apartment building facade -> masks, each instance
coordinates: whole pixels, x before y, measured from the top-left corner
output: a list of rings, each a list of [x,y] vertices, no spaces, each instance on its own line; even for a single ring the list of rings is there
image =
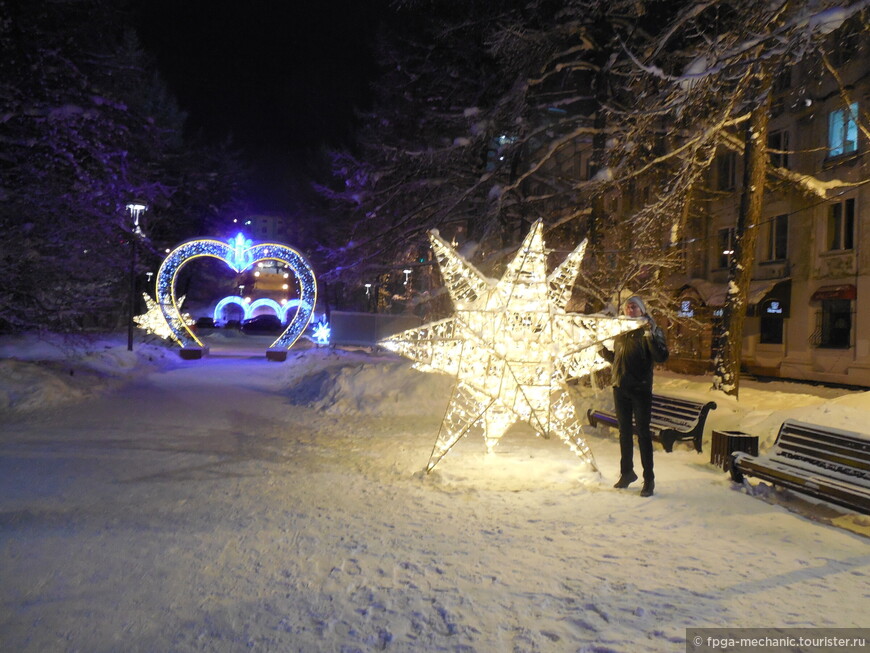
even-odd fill
[[[870,160],[868,156],[868,108],[870,104],[870,70],[867,37],[859,34],[831,48],[840,80],[799,67],[785,70],[775,82],[768,136],[770,168],[749,295],[749,308],[743,332],[742,363],[745,371],[768,376],[870,386]],[[707,205],[706,215],[690,236],[707,245],[687,261],[686,278],[673,280],[677,315],[673,327],[678,338],[675,366],[702,368],[714,349],[721,330],[718,320],[725,299],[728,268],[733,251],[743,172],[740,153],[723,148],[718,153],[708,179],[713,193]]]

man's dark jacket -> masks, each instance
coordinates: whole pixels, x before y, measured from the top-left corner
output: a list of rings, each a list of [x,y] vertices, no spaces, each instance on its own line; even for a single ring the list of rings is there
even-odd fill
[[[667,360],[669,354],[664,333],[660,327],[652,323],[650,328],[641,328],[621,334],[614,338],[614,351],[604,348],[599,351],[603,358],[612,364],[611,373],[612,385],[626,389],[641,388],[652,389],[653,377],[653,365]]]

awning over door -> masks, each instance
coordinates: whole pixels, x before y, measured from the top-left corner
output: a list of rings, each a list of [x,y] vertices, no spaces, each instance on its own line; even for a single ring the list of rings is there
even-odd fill
[[[788,317],[790,312],[791,286],[790,277],[776,279],[751,281],[747,295],[748,315],[755,315],[762,305],[769,300],[776,300],[779,304],[779,311],[783,317]],[[720,308],[724,306],[727,294],[727,284],[718,284],[700,279],[692,279],[683,287],[683,297],[689,288],[693,288],[698,297],[710,308]]]
[[[706,305],[720,307],[725,304],[728,288],[726,284],[715,284],[702,280],[693,280],[688,283],[695,288]],[[748,293],[748,304],[751,306],[755,305],[762,301],[777,285],[790,280],[789,278],[780,278],[778,279],[751,281]]]
[[[815,291],[811,297],[811,301],[827,300],[836,299],[853,300],[857,298],[857,290],[855,285],[851,284],[841,284],[837,285],[822,286]]]

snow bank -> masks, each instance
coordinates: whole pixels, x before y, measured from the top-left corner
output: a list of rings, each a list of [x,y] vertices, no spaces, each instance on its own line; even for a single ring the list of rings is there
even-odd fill
[[[0,412],[23,412],[54,407],[101,395],[127,380],[159,367],[170,365],[178,360],[177,353],[159,344],[137,344],[133,352],[127,351],[125,344],[120,337],[63,337],[55,335],[36,336],[9,336],[0,338]]]
[[[447,406],[454,379],[440,375],[429,375],[413,370],[408,362],[397,359],[391,355],[381,356],[358,352],[320,350],[306,354],[305,368],[297,368],[294,373],[296,377],[288,388],[288,396],[293,404],[311,406],[331,414],[342,415],[358,414],[373,416],[406,415],[424,416],[442,415]]]

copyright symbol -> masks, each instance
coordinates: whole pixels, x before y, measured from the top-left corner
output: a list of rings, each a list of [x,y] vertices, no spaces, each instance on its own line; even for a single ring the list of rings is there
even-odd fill
[[[693,638],[693,641],[694,645],[700,647],[703,643],[703,639],[701,636],[697,635]]]

